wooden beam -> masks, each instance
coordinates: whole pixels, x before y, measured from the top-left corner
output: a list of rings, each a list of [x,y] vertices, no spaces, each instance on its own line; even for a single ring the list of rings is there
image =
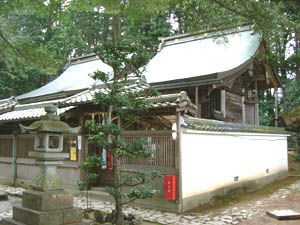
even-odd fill
[[[169,122],[169,121],[162,119],[157,116],[153,116],[150,118],[152,118],[156,121],[161,124],[165,127],[170,129],[172,127],[172,123]]]

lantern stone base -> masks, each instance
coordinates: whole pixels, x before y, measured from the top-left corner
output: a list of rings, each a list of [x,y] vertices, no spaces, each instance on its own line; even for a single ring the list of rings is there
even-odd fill
[[[82,210],[78,208],[73,208],[73,197],[64,191],[52,191],[46,192],[30,190],[23,193],[22,206],[13,206],[13,219],[6,219],[8,218],[2,220],[2,225],[46,225],[79,224],[85,224],[81,223],[82,219]]]
[[[23,194],[22,202],[22,206],[26,208],[30,208],[30,209],[43,211],[50,210],[66,209],[74,207],[73,206],[73,197],[65,191],[55,191],[43,192],[31,190],[27,191],[24,191]]]

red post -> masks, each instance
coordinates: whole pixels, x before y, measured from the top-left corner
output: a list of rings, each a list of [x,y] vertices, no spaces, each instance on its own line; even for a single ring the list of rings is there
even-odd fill
[[[108,168],[111,169],[112,169],[112,156],[111,152],[109,152],[108,163]]]

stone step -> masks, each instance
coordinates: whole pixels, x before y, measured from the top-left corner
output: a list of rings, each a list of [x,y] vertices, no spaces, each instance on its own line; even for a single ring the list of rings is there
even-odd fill
[[[22,205],[23,207],[28,208],[35,210],[42,211],[53,210],[64,209],[68,209],[73,208],[73,199],[72,195],[71,195],[65,191],[52,191],[44,192],[31,190],[27,190],[23,192]]]
[[[78,223],[81,221],[82,217],[82,210],[78,208],[65,209],[46,211],[40,211],[34,210],[27,208],[18,206],[14,206],[13,209],[13,220],[29,225],[56,225],[67,224]]]
[[[92,187],[91,190],[96,191],[103,192],[107,193],[105,187]]]
[[[26,224],[16,221],[10,218],[6,218],[2,219],[2,220],[0,224],[3,225],[26,225]]]
[[[104,201],[113,201],[113,197],[108,193],[104,190],[106,189],[102,187],[94,187],[90,190],[89,191],[89,196],[91,196],[93,198],[100,199]],[[86,196],[86,191],[83,191],[81,192],[82,196]]]
[[[2,225],[31,225],[29,224],[25,224],[14,220],[10,218],[4,218],[6,219],[2,219],[2,221],[0,223]],[[65,224],[66,225],[92,225],[95,223],[90,224],[92,223],[81,222],[77,222],[79,223]]]

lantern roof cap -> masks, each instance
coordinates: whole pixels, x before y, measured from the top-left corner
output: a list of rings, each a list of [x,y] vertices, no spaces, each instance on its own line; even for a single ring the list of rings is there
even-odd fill
[[[78,133],[81,127],[80,126],[72,128],[66,123],[62,121],[60,121],[60,117],[56,115],[56,112],[57,106],[52,105],[54,106],[49,106],[45,107],[46,114],[41,120],[33,122],[31,125],[27,126],[20,124],[20,129],[21,127],[22,132],[26,133],[27,132],[31,132],[35,133],[40,132],[47,133],[45,132],[54,133]]]

